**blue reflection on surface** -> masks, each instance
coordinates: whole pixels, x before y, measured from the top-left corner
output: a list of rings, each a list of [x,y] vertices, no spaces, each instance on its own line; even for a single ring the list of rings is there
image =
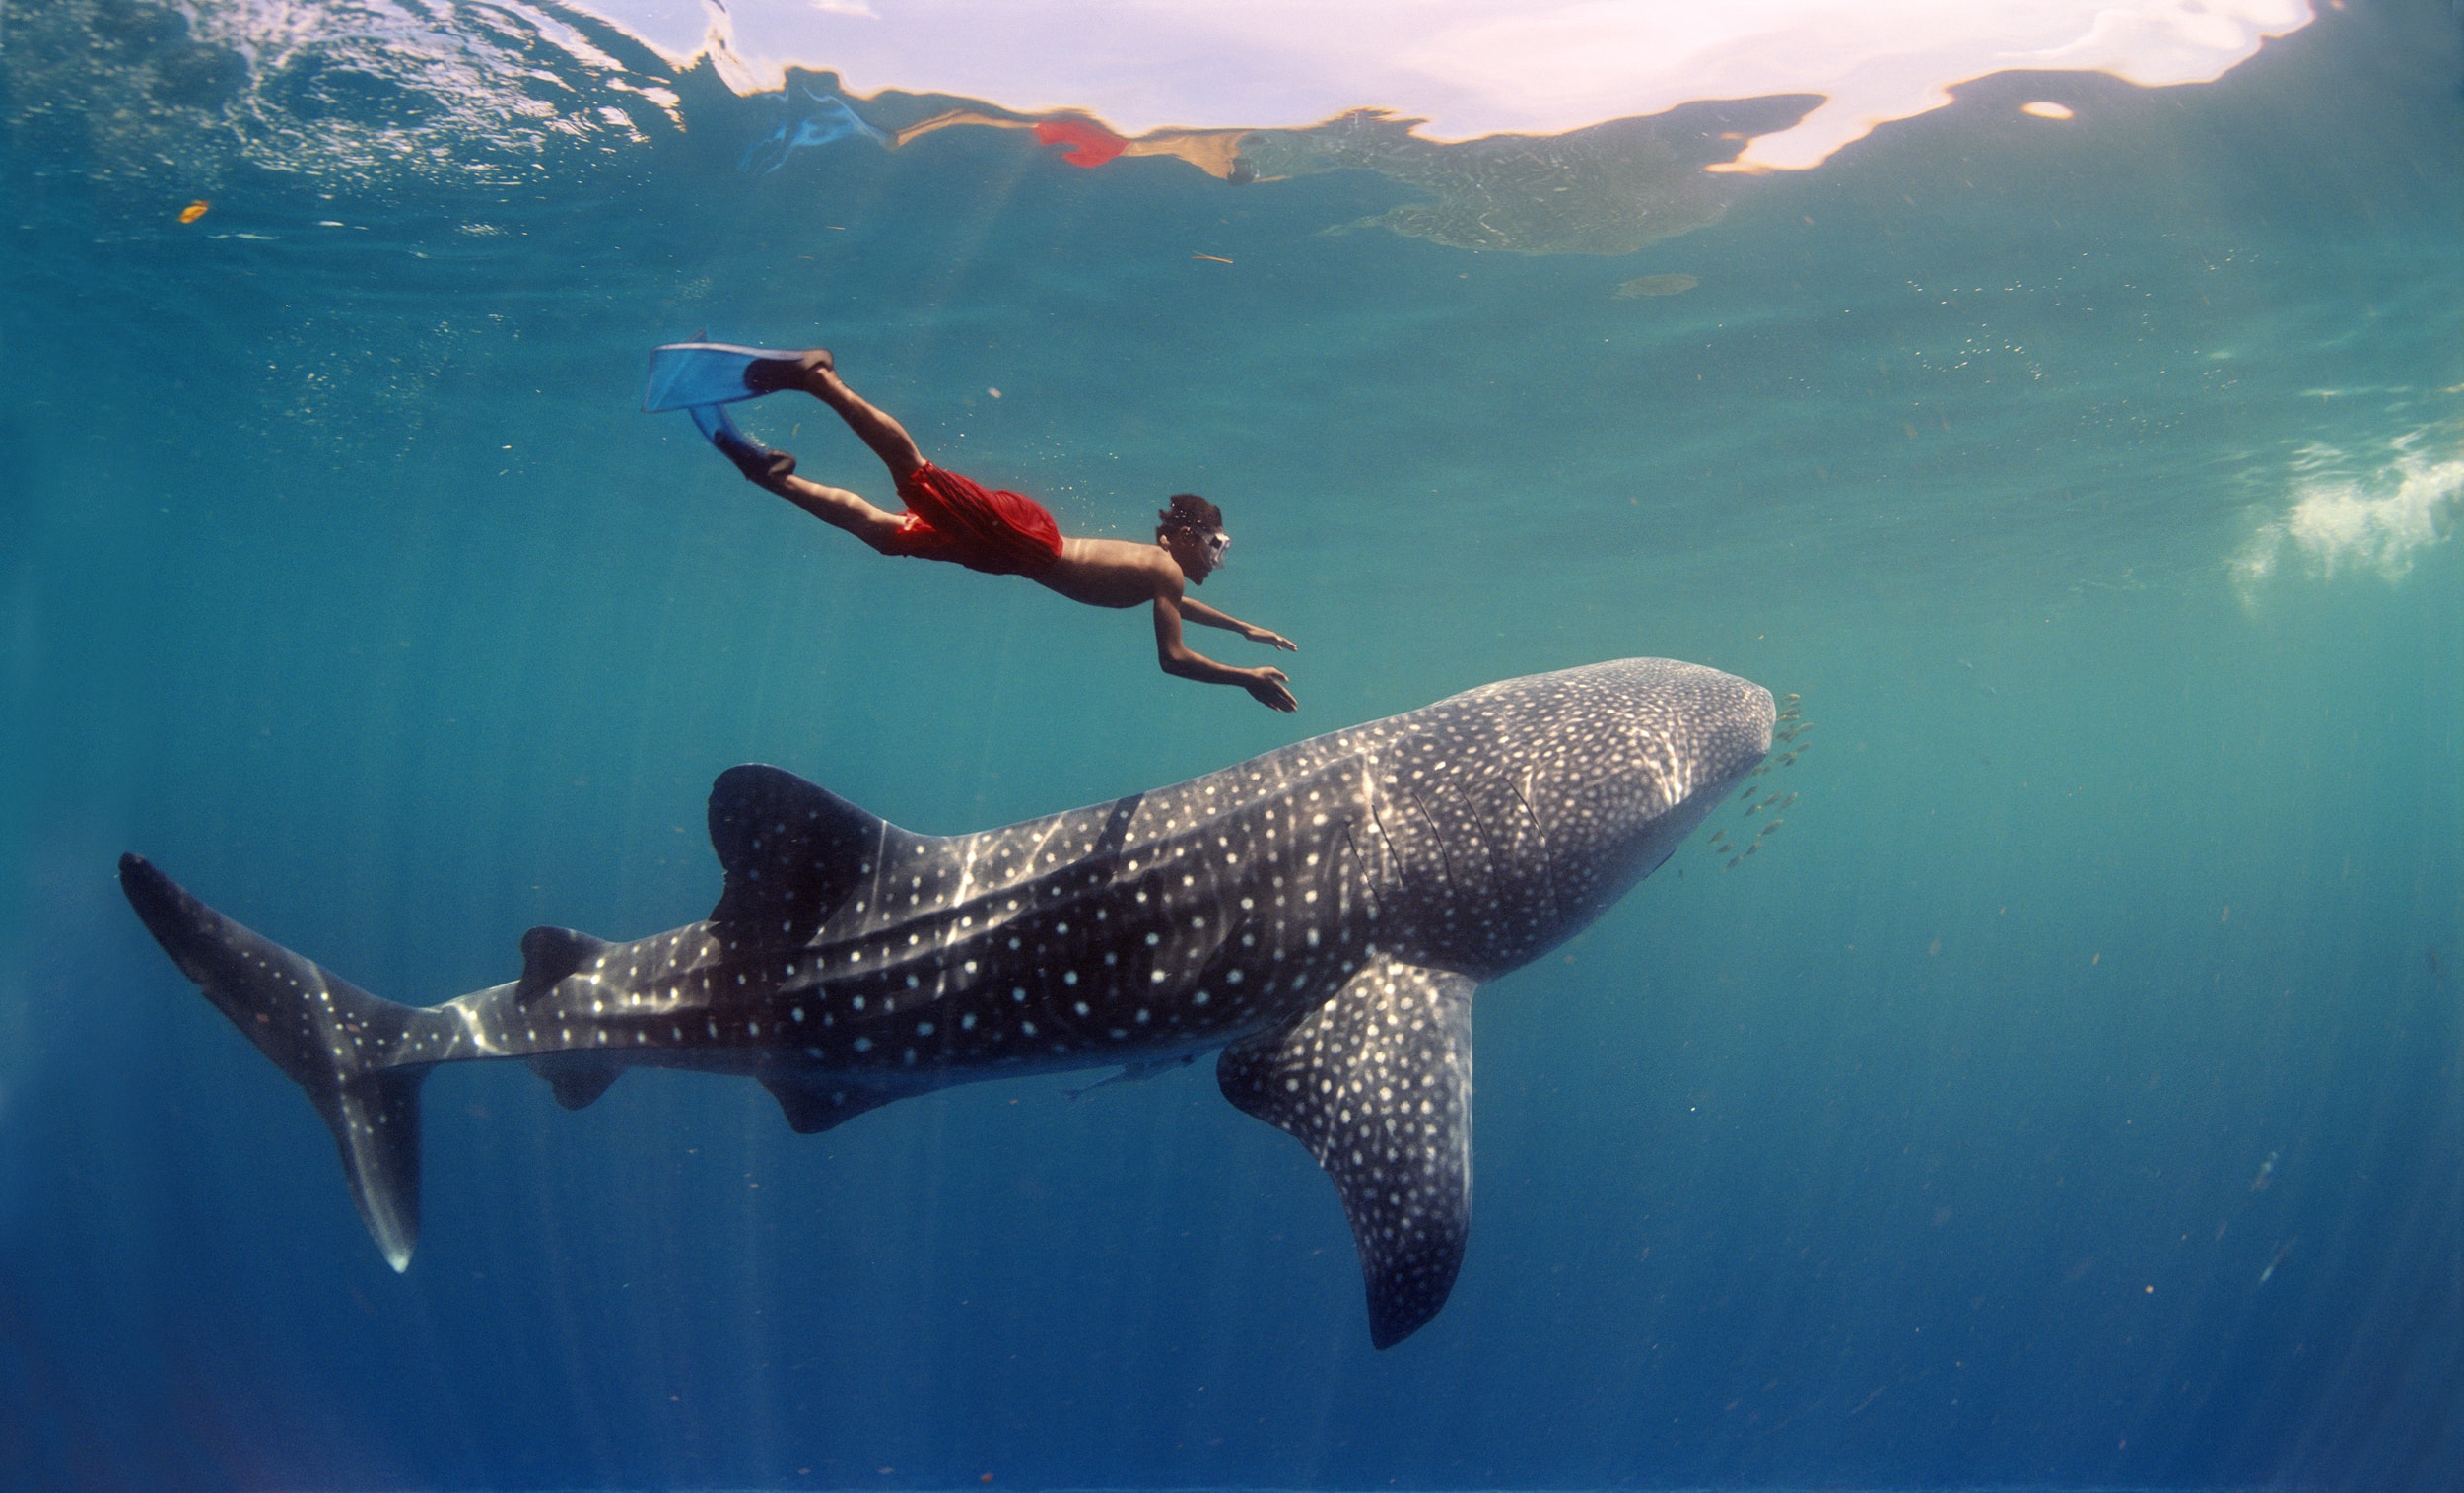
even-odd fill
[[[825,145],[856,135],[886,145],[888,136],[858,117],[845,101],[833,95],[815,95],[802,82],[791,83],[782,96],[787,114],[775,129],[749,146],[739,164],[741,171],[765,174],[778,170],[797,148]]]

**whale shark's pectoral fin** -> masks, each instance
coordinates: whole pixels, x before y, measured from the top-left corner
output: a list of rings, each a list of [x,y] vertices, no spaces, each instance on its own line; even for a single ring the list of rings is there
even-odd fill
[[[882,820],[816,785],[777,768],[747,764],[726,770],[715,782],[708,805],[709,834],[725,873],[724,892],[710,917],[723,941],[764,946],[804,942],[875,868],[886,837],[897,833]]]
[[[1218,1084],[1234,1106],[1299,1138],[1334,1181],[1355,1237],[1367,1289],[1371,1339],[1380,1350],[1403,1340],[1443,1307],[1462,1261],[1471,1211],[1472,980],[1459,975],[1379,958],[1351,978],[1330,1002],[1283,1030],[1233,1044],[1218,1060]]]
[[[791,1129],[800,1135],[828,1131],[844,1121],[902,1096],[829,1077],[766,1076],[759,1081],[779,1101]]]

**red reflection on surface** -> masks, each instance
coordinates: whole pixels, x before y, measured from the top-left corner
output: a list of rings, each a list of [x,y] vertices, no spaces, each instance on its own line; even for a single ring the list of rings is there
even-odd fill
[[[1093,169],[1120,156],[1129,143],[1125,138],[1099,126],[1083,120],[1062,119],[1037,122],[1032,128],[1039,144],[1062,147],[1062,159],[1074,166]]]

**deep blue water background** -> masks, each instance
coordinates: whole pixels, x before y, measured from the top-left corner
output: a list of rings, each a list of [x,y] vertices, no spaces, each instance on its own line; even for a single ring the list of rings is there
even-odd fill
[[[9,702],[0,791],[0,1483],[16,1486],[1406,1486],[2128,1484],[2451,1488],[2464,1479],[2464,553],[2426,543],[2401,575],[2282,545],[2270,576],[2234,569],[2325,471],[2388,495],[2392,463],[2464,452],[2464,57],[2446,5],[2335,11],[2212,87],[2151,93],[2072,74],[1989,79],[1811,172],[1746,183],[1722,223],[1618,259],[1477,254],[1343,225],[1406,196],[1361,171],[1233,188],[1167,160],[1073,170],[1013,135],[950,130],[894,154],[853,144],[738,174],[755,106],[687,88],[686,128],[620,151],[547,146],[517,186],[223,168],[207,218],[86,109],[37,107],[14,74],[0,427]],[[1480,994],[1476,1227],[1451,1306],[1412,1341],[1373,1354],[1341,1214],[1301,1149],[1223,1104],[1205,1067],[1065,1103],[1053,1078],[962,1088],[799,1140],[751,1084],[650,1073],[569,1115],[518,1065],[455,1068],[427,1086],[425,1231],[401,1278],[365,1238],[314,1115],[164,960],[117,897],[112,859],[137,848],[223,910],[382,995],[424,1003],[510,978],[533,922],[628,937],[701,916],[718,890],[700,799],[728,763],[776,761],[919,831],[976,829],[1156,784],[1495,678],[1635,653],[1696,659],[1801,695],[1815,730],[1785,830],[1735,872],[1691,847],[1571,946]],[[674,418],[637,412],[646,348],[700,332],[839,349],[843,370],[951,465],[1045,496],[1068,531],[1134,535],[1176,488],[1216,497],[1240,542],[1206,598],[1299,639],[1297,722],[1156,673],[1143,618],[1075,609],[1025,583],[877,558],[739,482]],[[747,419],[821,475],[887,499],[886,482],[823,410],[768,400]],[[1692,273],[1681,296],[1616,299],[1623,280]],[[2015,112],[2040,97],[2080,109],[2060,128]]]

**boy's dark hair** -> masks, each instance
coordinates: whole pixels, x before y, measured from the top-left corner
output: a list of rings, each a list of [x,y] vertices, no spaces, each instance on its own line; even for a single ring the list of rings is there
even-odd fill
[[[1222,528],[1222,512],[1216,505],[1196,494],[1183,493],[1172,495],[1169,509],[1158,511],[1158,532],[1177,531],[1204,534]]]

